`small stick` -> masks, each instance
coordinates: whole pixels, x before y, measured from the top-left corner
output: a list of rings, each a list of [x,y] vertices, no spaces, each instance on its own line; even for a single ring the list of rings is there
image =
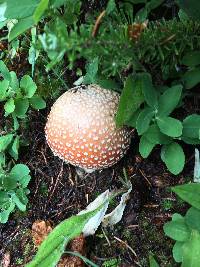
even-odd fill
[[[101,12],[97,19],[93,28],[92,35],[92,37],[96,37],[96,36],[98,32],[101,21],[104,16],[106,12],[105,10],[102,12]]]

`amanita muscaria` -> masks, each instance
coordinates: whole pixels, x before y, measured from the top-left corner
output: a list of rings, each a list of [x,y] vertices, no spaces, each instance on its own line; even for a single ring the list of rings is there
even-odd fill
[[[119,93],[99,87],[98,85],[93,84],[86,86],[82,85],[69,90],[59,97],[51,109],[45,129],[46,137],[48,144],[55,155],[56,155],[65,161],[81,168],[89,172],[109,167],[113,165],[123,157],[129,146],[131,137],[130,130],[126,127],[117,128],[115,122],[115,114],[116,114],[119,101]]]

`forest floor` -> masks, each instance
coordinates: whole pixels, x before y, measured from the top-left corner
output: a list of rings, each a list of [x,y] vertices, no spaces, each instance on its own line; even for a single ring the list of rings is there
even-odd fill
[[[163,226],[171,217],[173,213],[185,213],[187,206],[170,191],[170,187],[191,180],[193,175],[194,151],[186,151],[187,161],[182,175],[176,176],[169,173],[160,159],[160,148],[156,148],[148,159],[142,159],[138,152],[138,137],[133,138],[131,146],[126,156],[112,168],[90,174],[82,178],[77,175],[73,166],[64,163],[51,152],[45,140],[44,129],[47,115],[49,110],[42,111],[30,114],[30,124],[25,135],[29,142],[29,146],[23,147],[20,156],[19,162],[27,164],[31,170],[32,178],[29,186],[30,192],[28,196],[29,202],[26,213],[17,211],[11,215],[8,223],[0,225],[0,260],[9,255],[11,267],[23,266],[32,259],[36,251],[33,241],[31,229],[34,222],[38,220],[48,221],[53,228],[60,222],[83,209],[101,193],[108,189],[114,190],[122,188],[121,178],[123,178],[123,169],[125,169],[133,186],[132,192],[124,213],[122,221],[112,228],[99,228],[95,235],[85,239],[86,247],[85,256],[95,263],[100,266],[136,266],[149,267],[148,258],[151,252],[162,266],[178,266],[173,262],[172,251],[173,242],[164,235]],[[111,206],[116,206],[115,200]]]

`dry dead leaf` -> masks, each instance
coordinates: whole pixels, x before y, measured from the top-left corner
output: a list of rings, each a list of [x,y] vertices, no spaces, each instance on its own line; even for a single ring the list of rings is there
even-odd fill
[[[43,241],[52,230],[52,227],[49,221],[46,221],[38,220],[34,222],[32,226],[32,235],[33,241],[36,247],[38,247]]]
[[[84,267],[85,265],[84,263],[79,257],[73,256],[64,255],[60,261],[58,265],[58,267]],[[85,239],[83,235],[80,235],[71,241],[67,249],[68,250],[73,252],[77,252],[84,256],[85,256]]]
[[[3,256],[2,263],[2,267],[9,267],[10,265],[10,252],[6,252]]]

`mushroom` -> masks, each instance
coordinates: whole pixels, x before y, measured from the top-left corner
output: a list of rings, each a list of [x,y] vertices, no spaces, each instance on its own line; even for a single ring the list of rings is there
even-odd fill
[[[81,168],[88,172],[109,167],[116,163],[123,157],[129,147],[131,136],[131,132],[129,128],[125,127],[117,128],[115,122],[115,114],[116,114],[119,101],[119,93],[99,87],[98,85],[93,84],[86,86],[84,85],[78,86],[69,90],[59,97],[51,109],[45,129],[47,142],[55,155],[67,162],[73,165]]]

